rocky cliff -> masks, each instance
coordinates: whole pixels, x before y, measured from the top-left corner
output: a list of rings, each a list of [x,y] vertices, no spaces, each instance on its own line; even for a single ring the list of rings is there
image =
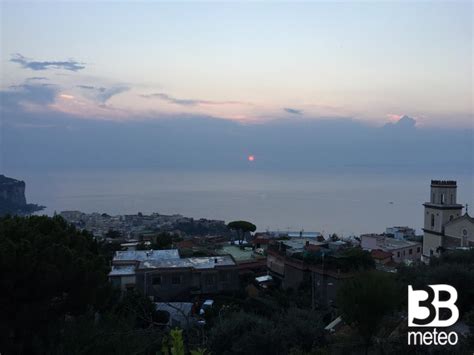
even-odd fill
[[[28,204],[25,197],[25,189],[26,185],[24,181],[22,181],[7,177],[3,175],[0,175],[0,215],[11,214],[23,215],[32,213],[40,210],[44,208],[43,206],[39,206],[35,204]]]

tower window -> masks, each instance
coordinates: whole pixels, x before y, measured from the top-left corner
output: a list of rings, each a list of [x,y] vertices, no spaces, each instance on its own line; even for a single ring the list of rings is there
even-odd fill
[[[435,217],[433,213],[431,216],[431,227],[434,228],[435,222]]]
[[[441,204],[445,204],[445,195],[443,192],[441,195]]]
[[[451,215],[450,214],[449,221],[452,221],[454,217],[455,216]]]
[[[460,246],[468,246],[468,233],[466,229],[463,229],[462,232],[463,236],[462,234],[462,245]]]
[[[450,196],[451,201],[449,202],[452,204],[454,204],[454,196],[452,193]]]

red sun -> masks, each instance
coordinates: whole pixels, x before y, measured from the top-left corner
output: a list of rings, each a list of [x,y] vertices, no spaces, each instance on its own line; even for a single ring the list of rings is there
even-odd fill
[[[251,162],[253,162],[255,159],[254,155],[249,155],[248,157],[248,161]]]

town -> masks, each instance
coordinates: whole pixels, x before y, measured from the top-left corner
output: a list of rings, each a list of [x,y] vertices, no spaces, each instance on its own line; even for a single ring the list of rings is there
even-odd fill
[[[420,200],[420,213],[424,213],[423,235],[417,235],[415,229],[405,226],[393,226],[371,234],[342,238],[334,234],[325,236],[317,232],[261,232],[249,221],[234,221],[227,224],[223,221],[189,218],[178,215],[143,214],[114,216],[96,213],[88,214],[77,211],[64,211],[58,214],[78,229],[90,231],[95,239],[106,245],[110,251],[110,269],[107,280],[123,294],[138,292],[152,301],[157,311],[164,313],[164,321],[170,329],[177,327],[188,331],[194,327],[204,327],[215,322],[212,318],[231,307],[239,307],[235,300],[236,296],[255,300],[275,297],[282,294],[295,299],[299,293],[310,310],[324,315],[325,342],[333,352],[339,338],[356,331],[343,313],[340,304],[341,293],[353,281],[371,269],[387,275],[411,273],[437,263],[431,261],[448,256],[452,253],[474,250],[474,219],[468,215],[468,207],[458,203],[457,181],[431,180],[427,203]],[[405,317],[403,311],[392,319],[391,328],[384,330],[387,337],[396,338]],[[466,339],[469,335],[468,323],[463,321],[457,325]],[[349,302],[358,302],[356,297]]]

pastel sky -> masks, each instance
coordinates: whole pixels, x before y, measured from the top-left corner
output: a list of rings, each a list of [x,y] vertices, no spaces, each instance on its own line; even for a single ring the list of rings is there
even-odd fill
[[[250,123],[282,118],[308,119],[347,117],[382,125],[406,115],[414,117],[420,126],[472,127],[473,117],[473,47],[473,10],[471,1],[428,2],[400,1],[275,3],[271,2],[210,3],[182,2],[45,2],[3,1],[1,5],[1,90],[9,94],[9,104],[27,110],[67,112],[82,118],[123,120],[189,114],[237,120]]]

